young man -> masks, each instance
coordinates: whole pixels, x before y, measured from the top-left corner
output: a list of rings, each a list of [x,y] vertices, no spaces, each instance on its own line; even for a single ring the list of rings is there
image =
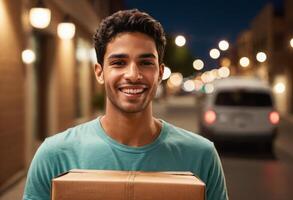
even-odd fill
[[[24,196],[25,200],[50,199],[51,179],[60,174],[74,168],[87,169],[121,170],[158,171],[190,171],[199,176],[206,184],[207,200],[224,200],[228,199],[223,171],[218,155],[212,143],[198,135],[176,127],[162,120],[154,118],[152,112],[152,100],[163,75],[163,58],[166,40],[163,29],[159,22],[148,15],[137,10],[118,11],[103,21],[94,37],[98,62],[95,67],[95,74],[98,82],[105,85],[106,96],[106,106],[105,115],[94,120],[67,130],[54,136],[47,138],[38,150],[31,164],[28,175]]]

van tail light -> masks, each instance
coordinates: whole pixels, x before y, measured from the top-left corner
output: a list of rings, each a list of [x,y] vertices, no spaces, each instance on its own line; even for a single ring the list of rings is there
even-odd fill
[[[280,120],[280,116],[278,112],[274,111],[273,111],[269,113],[269,120],[271,124],[276,125],[278,124]]]
[[[216,120],[216,114],[213,110],[209,110],[205,112],[204,117],[204,121],[208,124],[213,124]]]

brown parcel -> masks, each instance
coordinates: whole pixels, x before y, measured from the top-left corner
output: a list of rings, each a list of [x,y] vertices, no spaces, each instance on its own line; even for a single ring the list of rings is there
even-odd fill
[[[189,172],[150,172],[128,171],[89,170],[71,170],[71,171],[52,180],[52,190],[51,199],[54,200],[204,200],[205,196],[205,184],[191,173]]]

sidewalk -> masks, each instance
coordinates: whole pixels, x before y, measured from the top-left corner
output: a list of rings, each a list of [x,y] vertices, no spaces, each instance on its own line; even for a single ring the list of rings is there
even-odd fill
[[[280,126],[279,130],[275,145],[276,149],[280,151],[290,157],[293,158],[293,132],[292,134],[293,128],[293,115],[282,115],[281,118]]]

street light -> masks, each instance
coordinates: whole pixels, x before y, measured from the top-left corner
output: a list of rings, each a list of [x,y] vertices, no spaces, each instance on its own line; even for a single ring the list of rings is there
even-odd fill
[[[211,49],[209,53],[211,58],[215,59],[219,58],[220,54],[220,51],[218,49],[214,48],[212,49]]]
[[[242,57],[239,61],[240,65],[245,68],[246,67],[248,67],[250,63],[250,62],[249,58],[245,57]]]
[[[70,22],[68,18],[70,17],[66,16],[63,21],[64,22],[59,23],[57,29],[58,36],[62,39],[66,40],[67,38],[68,40],[73,38],[75,34],[75,25],[71,22]]]
[[[201,59],[198,59],[194,60],[193,64],[193,68],[197,70],[199,70],[203,69],[204,65],[203,61]]]
[[[175,44],[180,47],[184,46],[186,42],[186,40],[184,36],[180,35],[176,37],[175,40]]]
[[[292,37],[290,41],[290,45],[293,49],[293,38]]]
[[[263,52],[258,52],[256,56],[257,61],[261,62],[261,63],[266,61],[267,57],[265,53]]]
[[[193,80],[188,80],[184,82],[183,85],[183,90],[187,92],[191,92],[195,90],[195,84]]]
[[[165,66],[164,65],[164,70],[162,80],[165,80],[169,78],[171,74],[171,69],[169,67]]]
[[[37,6],[30,9],[29,16],[30,22],[32,26],[36,28],[43,29],[47,27],[50,23],[51,19],[51,13],[50,9],[46,8],[41,0],[40,0],[37,2]]]
[[[170,80],[170,82],[173,86],[177,87],[181,85],[183,80],[183,77],[181,73],[172,73],[169,80]]]
[[[230,74],[230,69],[227,67],[221,67],[220,69],[219,67],[218,73],[221,78],[227,78]]]
[[[281,94],[285,92],[285,87],[284,83],[278,82],[280,83],[275,84],[274,88],[273,89],[276,93]]]
[[[220,50],[224,51],[228,50],[229,46],[229,43],[225,40],[221,40],[218,45]]]
[[[30,64],[35,62],[36,58],[35,52],[33,50],[27,49],[23,51],[22,52],[22,61],[26,64]]]

